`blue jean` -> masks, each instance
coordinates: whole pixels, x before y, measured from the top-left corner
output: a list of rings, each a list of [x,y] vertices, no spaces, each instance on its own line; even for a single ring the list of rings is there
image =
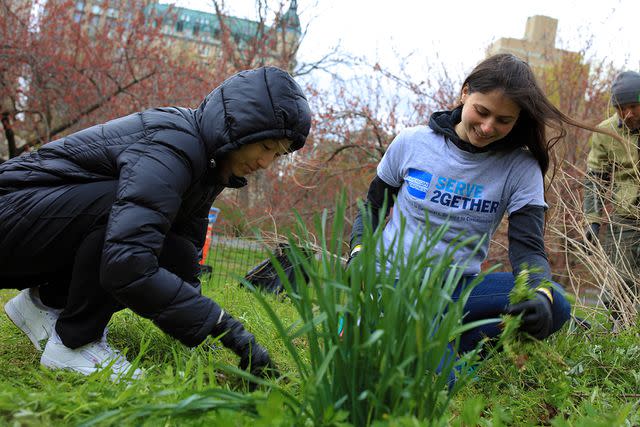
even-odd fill
[[[487,274],[482,281],[472,291],[465,305],[465,312],[464,323],[496,317],[504,314],[509,303],[509,294],[514,286],[515,276],[511,273],[501,272]],[[501,332],[500,322],[494,322],[468,331],[461,336],[459,351],[461,353],[474,349],[480,340],[485,337],[496,338]],[[570,317],[570,305],[565,296],[565,292],[559,284],[552,282],[554,298],[552,306],[553,320],[551,333],[557,332]],[[466,284],[471,282],[474,277],[466,277],[451,295],[454,300],[458,299],[462,290]]]

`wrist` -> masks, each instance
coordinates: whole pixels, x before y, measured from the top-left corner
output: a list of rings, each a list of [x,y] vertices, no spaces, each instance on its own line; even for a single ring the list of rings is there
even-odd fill
[[[218,333],[220,341],[224,346],[233,351],[236,355],[241,355],[245,353],[247,348],[255,343],[255,339],[253,335],[245,329],[241,322],[226,313],[223,317],[224,320],[218,325]]]
[[[354,246],[350,253],[350,257],[354,257],[359,252],[362,250],[362,245],[360,244],[358,244]]]
[[[551,304],[553,304],[554,298],[553,300],[553,295],[552,291],[548,288],[544,287],[537,287],[535,291],[540,294],[544,296],[549,302]]]

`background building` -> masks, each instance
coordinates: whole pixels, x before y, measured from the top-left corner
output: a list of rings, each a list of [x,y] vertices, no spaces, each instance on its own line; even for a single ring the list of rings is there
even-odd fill
[[[558,20],[547,16],[538,15],[527,18],[525,34],[523,39],[507,38],[500,38],[486,49],[487,56],[500,53],[511,53],[528,62],[531,66],[537,78],[550,100],[565,113],[576,116],[582,116],[589,107],[585,103],[585,99],[589,81],[590,65],[585,59],[583,53],[560,49],[555,47]]]
[[[528,18],[527,20],[524,38],[520,39],[512,38],[500,38],[489,46],[486,52],[488,56],[500,53],[511,53],[525,60],[535,69],[540,69],[567,59],[575,61],[580,59],[580,53],[559,49],[555,47],[558,20],[547,16],[537,15]]]
[[[284,51],[294,57],[302,34],[296,0],[291,1],[288,9],[278,17],[272,27],[266,24],[263,20],[255,21],[237,17],[205,12],[166,4],[161,4],[156,0],[150,0],[146,7],[146,15],[150,18],[146,25],[160,25],[164,41],[175,49],[176,53],[198,55],[206,62],[214,61],[225,47],[226,37],[237,53],[245,51],[248,56],[257,49],[261,50],[262,62],[270,57],[281,59]],[[127,10],[121,6],[129,0],[76,0],[73,21],[86,25],[90,34],[101,25],[112,26],[116,20],[130,22],[133,15],[119,16]],[[260,40],[260,47],[250,45]],[[295,61],[291,61],[290,68],[295,67]],[[248,63],[247,65],[258,66],[263,64]]]

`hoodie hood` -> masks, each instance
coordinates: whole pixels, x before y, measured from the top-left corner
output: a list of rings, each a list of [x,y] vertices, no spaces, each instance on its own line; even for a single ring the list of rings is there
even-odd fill
[[[461,119],[461,113],[462,107],[459,107],[451,111],[442,111],[433,113],[430,118],[429,123],[429,127],[435,132],[443,135],[452,140],[458,140],[460,139],[455,131],[455,125],[459,123]]]
[[[286,138],[292,141],[291,152],[303,147],[311,127],[311,113],[307,100],[300,87],[287,72],[275,67],[262,67],[256,69],[243,71],[231,76],[209,94],[195,111],[195,119],[199,128],[200,135],[207,147],[207,152],[210,159],[218,158],[225,153],[239,148],[240,146],[271,138],[276,139]]]
[[[461,121],[462,109],[462,105],[453,110],[436,112],[431,115],[429,122],[429,127],[435,132],[443,135],[454,143],[461,150],[473,153],[480,153],[499,150],[509,148],[514,148],[518,145],[514,143],[511,133],[507,134],[504,138],[493,142],[485,147],[477,147],[470,143],[461,139],[457,134],[454,127]]]

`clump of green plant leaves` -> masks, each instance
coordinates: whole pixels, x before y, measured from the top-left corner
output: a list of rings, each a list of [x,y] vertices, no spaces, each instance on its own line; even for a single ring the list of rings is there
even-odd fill
[[[536,289],[532,288],[529,284],[531,274],[538,272],[536,268],[530,269],[525,265],[516,276],[513,289],[509,292],[509,304],[514,305],[535,298],[536,294]],[[519,329],[521,321],[521,316],[503,315],[502,320],[503,331],[500,338],[501,347],[510,355],[514,357],[520,347],[518,343],[519,341]],[[544,279],[539,286],[547,288],[551,287],[551,283]]]
[[[528,284],[530,275],[530,270],[525,267],[518,274],[515,279],[514,287],[509,294],[509,303],[513,305],[535,298],[535,290],[531,288]]]
[[[503,331],[501,335],[499,348],[503,348],[511,357],[516,358],[517,348],[519,348],[518,341],[518,333],[521,321],[521,316],[505,315],[502,316],[502,323]],[[535,290],[528,285],[530,274],[530,270],[525,266],[515,278],[513,289],[509,292],[509,303],[512,305],[526,301],[535,297]]]
[[[290,258],[296,269],[296,282],[308,277],[308,286],[293,288],[276,260],[272,259],[299,318],[299,322],[289,326],[283,325],[262,295],[255,294],[270,316],[295,363],[298,375],[290,380],[299,382],[300,396],[294,396],[281,389],[298,423],[310,422],[314,425],[336,425],[346,422],[355,425],[368,425],[393,417],[410,417],[432,425],[444,425],[446,410],[453,396],[473,378],[472,367],[478,363],[477,350],[461,355],[457,354],[459,338],[465,331],[498,319],[493,319],[463,324],[463,307],[474,285],[482,280],[482,275],[464,289],[459,299],[454,301],[451,296],[462,277],[464,266],[455,265],[453,255],[463,245],[477,244],[476,239],[456,239],[442,256],[434,256],[432,251],[448,229],[447,225],[434,229],[425,229],[415,235],[408,251],[400,244],[396,253],[383,245],[382,227],[372,228],[366,221],[362,242],[363,248],[346,269],[341,258],[345,233],[344,220],[346,203],[343,196],[336,205],[333,222],[329,223],[327,210],[315,219],[315,233],[321,249],[316,257],[309,258],[301,243],[315,240],[300,217],[295,239],[290,239]],[[397,239],[408,236],[403,222]],[[303,348],[295,345],[301,338],[306,344]]]

